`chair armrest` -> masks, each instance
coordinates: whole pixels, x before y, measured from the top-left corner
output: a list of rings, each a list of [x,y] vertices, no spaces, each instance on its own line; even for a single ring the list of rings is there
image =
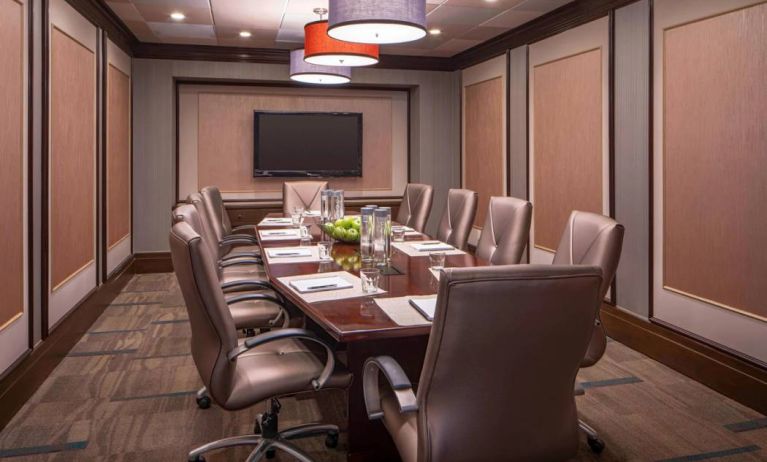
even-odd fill
[[[229,352],[228,357],[230,361],[234,360],[240,355],[251,349],[270,342],[291,338],[294,338],[311,341],[324,347],[327,357],[325,365],[319,377],[312,380],[312,385],[315,390],[321,389],[325,384],[331,375],[335,367],[335,356],[331,346],[312,332],[305,329],[295,328],[287,328],[264,333],[247,339],[244,344],[235,348]]]
[[[396,360],[388,356],[379,356],[367,359],[363,369],[363,390],[367,413],[370,420],[377,420],[383,418],[383,411],[381,405],[379,385],[379,373],[383,372],[393,391],[399,405],[400,413],[414,412],[418,410],[416,398],[410,381]]]
[[[235,233],[238,231],[245,231],[245,233],[238,233],[241,234],[247,234],[248,229],[249,230],[255,230],[255,225],[241,225],[232,228],[232,232]]]
[[[285,301],[279,293],[275,293],[274,297],[267,294],[259,294],[249,293],[234,296],[226,299],[227,306],[228,305],[244,301],[259,300],[270,302],[276,304],[280,309],[280,311],[276,317],[269,321],[269,325],[273,327],[276,326],[280,319],[284,319],[281,327],[286,328],[290,322],[290,318],[289,314],[285,308]]]
[[[242,259],[219,261],[219,268],[225,268],[234,266],[251,265],[260,265],[264,262],[260,259],[246,259],[240,258]]]
[[[253,239],[227,239],[223,240],[219,243],[219,247],[221,248],[233,246],[244,245],[256,245],[258,244],[257,240]]]
[[[240,258],[250,258],[261,259],[260,253],[256,252],[241,252],[243,253],[230,254],[225,256],[220,259],[220,261],[227,261]]]
[[[257,241],[255,236],[251,234],[239,233],[234,233],[228,235],[223,238],[223,241],[234,240],[242,239],[254,241],[252,242],[256,243]]]
[[[256,280],[237,280],[224,283],[221,284],[221,288],[226,292],[237,292],[251,290],[276,290],[268,281]]]

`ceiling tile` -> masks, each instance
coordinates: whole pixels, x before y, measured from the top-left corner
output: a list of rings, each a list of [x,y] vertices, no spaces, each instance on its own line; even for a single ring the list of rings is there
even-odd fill
[[[177,23],[147,22],[148,26],[157,37],[162,39],[167,38],[204,39],[215,39],[215,33],[212,25],[191,24]]]
[[[448,51],[454,53],[454,54],[465,50],[481,43],[482,42],[478,40],[456,39],[451,39],[443,44],[436,48],[435,47],[435,51],[442,52]]]
[[[173,9],[196,8],[210,8],[209,0],[130,0],[137,5],[154,5],[161,6]]]
[[[153,42],[158,41],[156,37],[145,21],[129,21],[124,21],[126,25],[134,34],[140,41],[147,42]]]
[[[542,13],[534,11],[519,11],[515,9],[511,9],[506,11],[480,25],[484,27],[496,27],[509,29],[509,30],[519,26],[541,15]]]
[[[488,40],[507,31],[507,28],[493,27],[480,26],[473,29],[461,35],[460,38],[465,39],[484,41]]]
[[[131,21],[144,21],[144,19],[133,4],[128,1],[108,1],[107,4],[124,22]]]
[[[533,11],[541,13],[546,13],[573,1],[571,0],[526,0],[514,8],[515,10],[522,11]]]
[[[288,0],[211,0],[213,15],[217,25],[228,27],[243,28],[266,29],[273,29],[276,31],[280,26]]]
[[[466,6],[480,8],[491,8],[501,10],[509,9],[525,1],[526,0],[447,0],[447,5],[454,6]]]
[[[183,24],[202,24],[213,25],[213,19],[209,8],[190,7],[178,8],[171,7],[164,4],[159,3],[157,4],[136,4],[135,7],[146,22],[169,22]],[[187,17],[181,21],[175,21],[170,18],[170,14],[175,11],[181,12]]]
[[[502,11],[494,8],[484,8],[460,6],[452,6],[448,3],[435,9],[428,17],[429,23],[452,24],[462,24],[475,26],[498,15]]]

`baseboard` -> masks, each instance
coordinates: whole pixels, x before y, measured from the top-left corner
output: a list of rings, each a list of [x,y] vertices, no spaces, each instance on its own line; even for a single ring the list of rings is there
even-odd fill
[[[618,341],[738,402],[763,414],[767,414],[767,370],[757,365],[662,325],[638,318],[612,305],[603,304],[601,318],[608,335]]]
[[[170,252],[144,252],[134,254],[134,256],[131,267],[134,274],[173,272],[172,260]]]
[[[115,274],[83,300],[63,319],[45,340],[38,343],[32,351],[10,369],[0,381],[0,431],[4,428],[23,405],[38,389],[73,347],[129,282],[133,275],[132,264],[124,266],[120,272]]]

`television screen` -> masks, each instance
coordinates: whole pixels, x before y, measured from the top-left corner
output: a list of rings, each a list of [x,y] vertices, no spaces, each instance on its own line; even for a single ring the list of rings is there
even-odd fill
[[[362,113],[268,112],[256,111],[254,119],[254,176],[301,177],[327,177],[362,176]]]

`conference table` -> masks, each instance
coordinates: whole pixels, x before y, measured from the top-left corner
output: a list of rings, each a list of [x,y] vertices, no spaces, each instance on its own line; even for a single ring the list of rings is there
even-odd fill
[[[348,461],[397,461],[399,457],[391,439],[380,421],[370,421],[367,417],[364,401],[362,382],[363,364],[370,356],[389,355],[397,360],[416,387],[419,379],[431,326],[424,318],[425,325],[399,325],[373,299],[437,294],[438,279],[429,267],[428,251],[422,256],[411,256],[393,247],[389,266],[383,269],[379,285],[386,293],[368,296],[309,302],[292,290],[282,278],[329,272],[346,271],[358,277],[361,265],[358,246],[335,241],[332,252],[332,260],[327,262],[307,261],[292,263],[264,257],[264,266],[270,282],[290,303],[306,317],[307,328],[335,344],[339,356],[355,378],[348,392],[348,420],[346,428],[348,437]],[[445,267],[483,266],[489,264],[468,253],[446,256]],[[299,239],[274,241],[262,239],[261,231],[279,229],[283,227],[257,225],[259,242],[264,250],[275,247],[299,246]],[[314,246],[322,236],[318,218],[306,217],[304,224],[309,228]],[[406,237],[406,241],[429,239],[424,235]],[[269,214],[267,218],[283,217],[283,214]]]

